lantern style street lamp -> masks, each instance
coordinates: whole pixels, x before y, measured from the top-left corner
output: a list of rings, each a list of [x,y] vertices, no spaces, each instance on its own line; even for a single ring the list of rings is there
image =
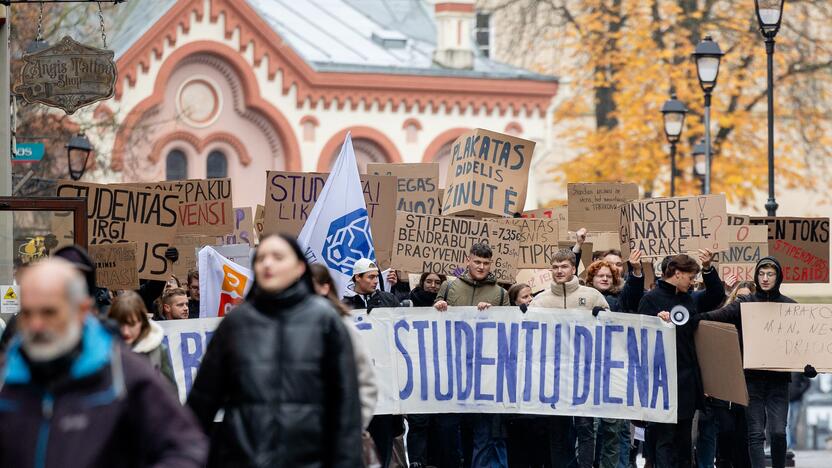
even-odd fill
[[[69,174],[72,180],[80,180],[86,170],[90,154],[93,150],[93,146],[84,133],[79,133],[70,139],[66,146],[67,150],[67,155]]]
[[[670,159],[671,165],[670,188],[670,196],[675,197],[675,178],[677,174],[675,161],[676,153],[676,145],[680,140],[686,114],[688,111],[685,105],[681,101],[677,100],[676,95],[672,94],[670,100],[666,101],[663,106],[661,111],[663,115],[664,129],[667,140],[670,145]]]
[[[705,127],[705,161],[706,165],[704,187],[704,194],[710,194],[711,178],[711,145],[710,122],[711,98],[712,93],[717,83],[721,58],[724,54],[717,43],[712,40],[711,36],[707,36],[697,45],[693,56],[696,63],[698,78],[702,89],[704,93],[705,115],[704,113]]]
[[[693,173],[694,177],[700,180],[701,188],[701,193],[705,194],[705,178],[707,169],[706,156],[707,151],[704,140],[700,140],[700,142],[694,145],[692,153],[694,162],[693,167]]]

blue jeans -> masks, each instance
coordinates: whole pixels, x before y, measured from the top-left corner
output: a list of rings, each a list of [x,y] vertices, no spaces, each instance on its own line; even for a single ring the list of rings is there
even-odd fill
[[[698,431],[698,436],[696,444],[696,456],[697,468],[713,468],[715,460],[717,447],[717,436],[719,432],[719,419],[717,413],[718,409],[706,403],[705,409],[699,412]]]
[[[498,414],[473,414],[471,419],[473,424],[473,450],[471,468],[508,468],[508,457],[506,443],[506,439],[502,433],[502,417]]]
[[[625,421],[621,426],[619,434],[619,442],[620,446],[619,451],[619,459],[618,468],[629,468],[630,452],[631,448],[630,439],[630,421]]]
[[[749,403],[746,413],[748,431],[749,451],[752,468],[766,468],[765,460],[764,447],[767,431],[770,437],[772,468],[784,468],[785,464],[786,444],[786,428],[788,409],[788,382],[757,380],[748,380],[747,384],[749,396]]]
[[[802,398],[794,401],[789,402],[788,419],[787,430],[786,434],[787,438],[787,449],[794,449],[797,441],[797,427],[802,406]]]

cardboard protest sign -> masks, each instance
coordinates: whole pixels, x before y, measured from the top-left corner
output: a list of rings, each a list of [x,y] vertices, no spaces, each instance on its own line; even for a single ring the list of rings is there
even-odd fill
[[[81,197],[87,199],[87,209],[89,240],[89,245],[136,241],[138,248],[138,265],[139,277],[145,279],[156,279],[166,281],[172,272],[171,264],[165,257],[165,252],[175,238],[179,224],[178,217],[179,195],[171,192],[123,186],[114,186],[68,181],[58,181],[57,197]]]
[[[815,367],[817,371],[822,373],[832,371],[832,304],[801,304],[746,302],[741,304],[741,313],[744,349],[743,364],[745,369],[761,369],[768,370],[802,372],[807,364]]]
[[[103,288],[107,288],[114,291],[121,290],[134,290],[139,288],[139,279],[137,265],[137,242],[127,242],[123,243],[90,245],[88,251],[96,267],[96,285]]]
[[[218,238],[218,243],[222,245],[241,244],[245,243],[252,247],[255,245],[254,219],[253,219],[251,207],[244,207],[242,208],[234,208],[234,228],[233,233]]]
[[[543,291],[551,285],[552,281],[552,276],[551,269],[522,269],[518,271],[516,278],[516,283],[520,283],[527,284],[531,289],[533,294]]]
[[[397,177],[397,197],[396,210],[423,214],[440,215],[438,191],[439,163],[372,163],[367,165],[367,174]]]
[[[519,235],[519,253],[517,264],[517,269],[526,269],[547,268],[551,267],[551,259],[559,248],[558,244],[559,224],[557,220],[540,218],[484,218],[483,221],[503,223],[511,225],[518,229]]]
[[[726,200],[724,194],[692,197],[660,198],[637,200],[626,203],[620,207],[620,239],[623,257],[628,257],[631,250],[640,249],[646,259],[692,252],[706,248],[712,251],[720,251],[728,248],[728,230],[726,226]]]
[[[559,222],[559,240],[563,241],[569,239],[568,226],[568,207],[564,205],[565,206],[560,206],[526,211],[522,213],[521,218],[535,218],[554,219]]]
[[[452,145],[450,166],[448,170],[446,186],[442,201],[442,214],[449,215],[480,217],[511,217],[524,210],[529,173],[535,142],[481,129],[475,129],[460,136]]]
[[[705,394],[718,399],[733,402],[744,406],[748,406],[748,393],[743,371],[741,354],[738,333],[734,325],[709,321],[701,321],[694,335],[697,358],[699,363]]]
[[[328,177],[329,173],[314,173],[271,171],[267,173],[267,184],[264,211],[264,230],[265,234],[279,232],[294,236],[299,234],[314,205]],[[360,175],[367,210],[369,216],[377,263],[383,269],[389,266],[392,245],[397,196],[396,178],[391,176]]]
[[[592,252],[602,251],[606,251],[614,249],[618,250],[622,249],[618,232],[587,232],[586,239],[586,243],[592,244]],[[570,233],[573,237],[576,234]]]
[[[719,263],[714,265],[718,272],[721,279],[724,280],[730,275],[734,276],[738,282],[743,281],[754,281],[755,279],[754,275],[756,263]]]
[[[170,181],[123,184],[118,185],[140,186],[149,189],[171,191],[180,195],[180,204],[178,209],[180,225],[178,234],[189,234],[223,236],[234,232],[235,221],[232,201],[231,178],[209,179]]]
[[[746,215],[728,213],[727,217],[729,226],[733,226],[746,225],[750,224],[750,216]]]
[[[258,243],[262,235],[264,230],[265,222],[265,209],[264,205],[258,204],[256,208],[254,220],[254,227],[256,235],[255,238]]]
[[[185,281],[189,271],[197,269],[197,251],[205,246],[212,245],[216,242],[216,238],[212,236],[188,235],[177,235],[174,240],[172,246],[176,248],[179,256],[176,262],[173,263],[173,272],[181,281]]]
[[[768,236],[769,254],[775,257],[780,263],[783,269],[784,283],[829,283],[829,218],[752,217],[750,221],[752,225],[768,225]]]
[[[620,205],[639,198],[639,189],[637,184],[631,183],[571,183],[567,185],[568,203],[568,229],[573,232],[585,227],[589,231],[617,232],[619,228],[619,220],[618,215]]]
[[[493,250],[492,271],[500,282],[514,282],[517,268],[516,264],[519,251],[519,233],[516,227],[501,222],[479,221],[463,218],[431,216],[404,212],[398,212],[396,218],[395,237],[392,259],[392,266],[399,270],[410,272],[432,272],[459,276],[464,270],[469,249],[475,243],[483,242],[489,244]]]
[[[767,230],[766,226],[748,225],[729,225],[727,228],[729,235],[729,241],[727,250],[720,252],[714,257],[714,261],[718,263],[741,264],[755,264],[762,258],[768,255],[768,249]]]

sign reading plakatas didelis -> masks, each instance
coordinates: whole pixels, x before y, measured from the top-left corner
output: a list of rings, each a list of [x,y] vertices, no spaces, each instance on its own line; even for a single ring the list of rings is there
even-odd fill
[[[452,145],[448,178],[442,201],[442,214],[475,217],[493,216],[510,217],[523,212],[527,195],[528,179],[535,142],[499,133],[478,128],[462,135]]]

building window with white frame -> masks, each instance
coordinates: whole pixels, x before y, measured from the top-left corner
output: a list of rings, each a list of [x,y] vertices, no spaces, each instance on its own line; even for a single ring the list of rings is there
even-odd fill
[[[483,12],[481,11],[476,13],[475,35],[476,47],[483,57],[490,57],[491,33],[491,12]]]

